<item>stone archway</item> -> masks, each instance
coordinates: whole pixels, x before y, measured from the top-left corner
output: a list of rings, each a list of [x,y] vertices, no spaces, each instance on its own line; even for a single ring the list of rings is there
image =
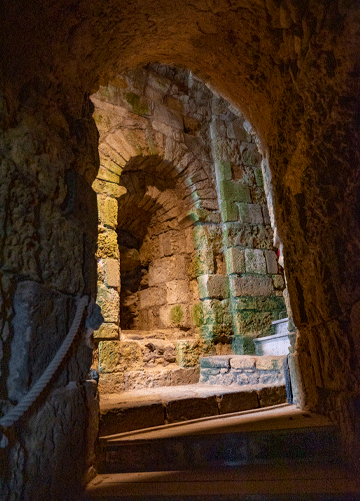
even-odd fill
[[[133,3],[101,0],[88,4],[64,0],[60,3],[46,2],[41,5],[17,1],[9,2],[0,22],[5,42],[1,44],[2,202],[3,231],[1,243],[2,337],[2,388],[6,388],[11,353],[16,354],[13,319],[19,312],[14,306],[25,278],[40,285],[35,301],[45,301],[49,291],[64,295],[70,300],[79,293],[96,294],[94,250],[97,238],[87,222],[95,220],[96,205],[88,186],[95,179],[98,167],[97,138],[89,95],[103,78],[127,68],[157,60],[188,67],[228,98],[244,112],[256,129],[268,157],[274,191],[274,207],[279,233],[285,247],[285,264],[295,323],[300,332],[297,348],[298,363],[304,380],[303,406],[333,416],[341,425],[350,450],[354,447],[358,413],[356,405],[359,393],[359,240],[358,208],[359,176],[359,55],[358,2],[320,1],[275,3],[252,0],[191,4],[183,1],[173,5],[166,1]],[[20,431],[21,441],[6,453],[7,483],[15,493],[23,490],[24,469],[14,474],[21,457],[27,457],[27,475],[33,478],[44,478],[42,492],[56,491],[57,487],[41,467],[52,454],[45,454],[42,461],[34,458],[33,443]],[[79,383],[66,408],[87,410],[81,378],[88,365],[87,357],[80,357],[79,364],[68,372],[66,381]],[[69,485],[73,484],[73,468],[67,466],[68,456],[57,441],[52,447]],[[59,417],[64,434],[69,437],[74,427],[66,413]],[[3,393],[2,413],[12,404],[7,388]],[[40,424],[28,423],[27,434],[35,433],[42,426],[39,412]],[[61,336],[55,322],[50,335]],[[25,301],[24,312],[32,312],[32,305]],[[29,485],[23,495],[27,497],[35,485]]]

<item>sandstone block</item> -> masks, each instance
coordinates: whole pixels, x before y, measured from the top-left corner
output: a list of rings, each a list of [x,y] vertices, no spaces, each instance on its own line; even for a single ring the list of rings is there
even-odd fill
[[[166,283],[166,298],[167,304],[187,303],[189,300],[189,282],[186,280],[174,280]]]
[[[246,271],[247,273],[266,274],[266,262],[263,251],[259,249],[245,249],[245,259]]]
[[[251,199],[249,187],[243,184],[237,183],[238,182],[223,180],[220,185],[220,195],[222,201],[232,201],[250,203]]]
[[[202,275],[198,277],[199,293],[200,298],[203,299],[207,298],[222,299],[229,297],[229,290],[228,277],[219,275],[211,275]]]
[[[277,371],[282,370],[283,364],[284,356],[260,356],[256,358],[256,367],[258,370],[262,370]]]
[[[196,251],[193,260],[193,268],[195,276],[206,274],[213,274],[215,270],[214,267],[214,256],[212,248],[203,248]]]
[[[105,226],[110,228],[115,229],[117,225],[118,203],[116,199],[102,195],[97,195],[98,209],[99,222]]]
[[[99,392],[101,394],[110,394],[117,393],[121,392],[125,390],[124,377],[124,372],[104,373],[104,372],[100,374],[98,386]]]
[[[286,402],[286,393],[285,386],[274,386],[270,387],[265,387],[258,391],[258,396],[260,404],[260,407],[265,407],[273,405],[281,404]]]
[[[276,253],[273,251],[268,250],[264,250],[265,259],[266,261],[267,273],[272,274],[277,274],[278,272],[278,266]]]
[[[116,290],[101,286],[98,290],[97,299],[97,303],[100,307],[105,322],[119,324],[119,319],[120,301],[119,294]]]
[[[230,274],[238,273],[238,274],[246,272],[245,263],[245,252],[243,248],[237,247],[231,247],[226,250],[225,256],[226,262],[227,272]]]
[[[107,373],[122,372],[136,368],[142,363],[142,357],[140,345],[138,343],[129,341],[101,341],[99,344],[99,373]]]
[[[150,287],[139,291],[140,307],[142,309],[151,308],[149,307],[164,305],[166,301],[166,294],[164,288],[160,287]]]
[[[281,290],[283,290],[285,286],[285,284],[283,276],[279,274],[277,274],[272,276],[273,283],[274,289]]]
[[[141,257],[138,250],[134,248],[133,249],[129,249],[121,248],[120,270],[123,271],[129,271],[134,270],[137,268],[141,266]]]
[[[271,278],[267,276],[258,275],[246,275],[241,277],[235,276],[230,276],[230,285],[233,295],[237,297],[242,296],[265,296],[270,295],[273,291],[272,283]]]
[[[244,411],[257,408],[259,407],[259,403],[258,398],[256,391],[246,391],[242,392],[226,393],[219,398],[218,396],[218,401],[220,414],[226,414],[228,413]]]
[[[128,407],[123,406],[102,410],[100,420],[100,432],[101,436],[110,435],[150,427],[159,426],[165,424],[164,415],[164,410],[161,402],[157,403],[142,403],[141,405]]]
[[[232,356],[230,360],[230,364],[231,368],[236,369],[255,369],[256,360],[255,357],[254,357],[247,355],[239,355],[237,356]]]
[[[238,207],[234,202],[230,201],[223,201],[221,204],[221,210],[222,218],[224,222],[233,222],[238,221],[239,217],[239,212]]]
[[[118,340],[119,338],[119,328],[116,324],[110,323],[103,323],[99,329],[94,332],[93,337],[96,339],[101,339]]]
[[[171,386],[182,385],[192,384],[196,384],[199,382],[200,372],[198,366],[193,368],[180,368],[175,370],[171,372]]]
[[[120,288],[120,265],[119,260],[110,258],[108,258],[104,260],[105,273],[105,282],[108,287]]]
[[[176,304],[174,305],[166,305],[161,307],[159,311],[160,323],[163,327],[190,327],[190,324],[188,308],[185,304]],[[164,292],[163,296],[165,303],[166,295]]]
[[[227,369],[231,369],[230,368],[231,355],[224,355],[222,356],[214,356],[202,357],[200,360],[200,365],[201,369],[206,368],[214,368],[219,369],[219,370],[223,368]]]
[[[169,281],[174,280],[186,279],[186,265],[185,256],[181,255],[176,256],[166,257],[154,260],[149,267],[149,286],[153,286],[161,284]]]
[[[196,398],[177,400],[171,401],[166,403],[166,422],[171,423],[201,418],[209,416],[218,415],[219,412],[215,396],[204,398]]]
[[[127,191],[125,187],[119,185],[111,182],[104,181],[97,179],[96,178],[92,185],[93,190],[97,193],[108,195],[116,199],[120,198],[122,195],[126,194]]]
[[[239,212],[239,222],[246,223],[255,225],[259,224],[263,224],[263,217],[261,207],[259,204],[243,203],[237,203],[238,208]]]
[[[119,251],[116,232],[112,230],[107,230],[98,234],[98,241],[97,258],[110,258],[119,259]]]
[[[112,172],[105,167],[100,165],[99,171],[98,172],[97,179],[101,180],[102,181],[107,181],[113,183],[119,183],[120,176],[113,172]]]

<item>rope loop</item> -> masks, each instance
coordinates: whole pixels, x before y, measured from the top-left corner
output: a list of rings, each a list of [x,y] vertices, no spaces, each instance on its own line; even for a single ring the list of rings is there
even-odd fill
[[[89,302],[88,296],[83,296],[78,303],[76,312],[72,324],[68,333],[58,351],[49,365],[42,375],[37,381],[24,398],[8,413],[0,419],[0,426],[4,428],[9,428],[21,418],[27,410],[31,407],[38,397],[46,387],[63,360],[70,348],[74,340],[80,325],[84,311]]]

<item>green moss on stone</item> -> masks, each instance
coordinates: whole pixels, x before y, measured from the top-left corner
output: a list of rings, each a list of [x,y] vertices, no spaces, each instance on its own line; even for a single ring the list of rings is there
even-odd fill
[[[182,318],[183,320],[184,313],[182,308],[180,305],[176,305],[172,307],[170,311],[170,319],[172,323],[176,325],[180,325]]]
[[[146,102],[143,101],[139,95],[132,92],[128,92],[130,93],[124,93],[124,96],[126,100],[131,106],[133,109],[134,113],[141,115],[149,115],[149,108]]]

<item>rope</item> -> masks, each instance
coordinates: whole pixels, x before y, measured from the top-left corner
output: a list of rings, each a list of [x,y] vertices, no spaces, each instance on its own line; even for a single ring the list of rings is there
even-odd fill
[[[40,394],[45,388],[53,376],[70,348],[78,330],[85,308],[88,304],[89,300],[88,296],[83,296],[78,303],[76,312],[70,330],[55,356],[47,368],[25,397],[7,414],[0,419],[0,426],[5,428],[10,427],[21,418],[26,411],[30,408]]]

